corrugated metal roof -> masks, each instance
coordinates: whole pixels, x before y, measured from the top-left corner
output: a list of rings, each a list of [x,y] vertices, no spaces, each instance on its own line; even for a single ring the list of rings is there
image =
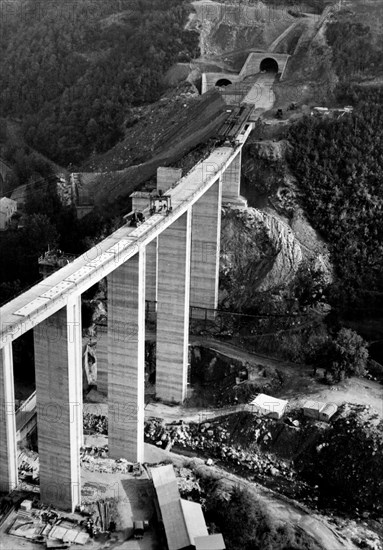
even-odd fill
[[[167,465],[151,469],[151,473],[159,504],[166,535],[169,550],[178,550],[186,547],[191,544],[188,532],[186,525],[177,483],[172,465]]]
[[[190,540],[192,544],[196,537],[201,537],[208,536],[208,532],[205,521],[201,506],[199,503],[192,502],[187,500],[181,499],[181,505],[187,530]]]
[[[180,550],[194,545],[197,550],[225,550],[226,547],[222,535],[208,535],[206,524],[202,509],[200,504],[180,498],[176,477],[172,465],[168,465],[150,469],[154,487],[156,492],[167,540],[169,550]]]
[[[209,536],[199,537],[195,539],[195,546],[196,550],[225,550],[226,546],[222,534],[214,534]]]

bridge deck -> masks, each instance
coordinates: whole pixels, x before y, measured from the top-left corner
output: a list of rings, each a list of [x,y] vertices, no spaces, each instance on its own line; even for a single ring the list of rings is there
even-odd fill
[[[179,217],[220,177],[230,163],[238,148],[222,147],[217,149],[205,160],[197,164],[194,169],[181,179],[175,188],[168,190],[165,195],[171,195],[173,211],[167,216],[155,214],[147,219],[143,224],[136,228],[125,226],[121,228],[66,266],[59,270],[0,308],[0,317],[1,331],[0,348],[4,347],[6,343],[17,338],[66,305],[69,296],[81,294],[102,279],[135,254],[141,246],[145,246]],[[238,138],[241,143],[245,142],[251,130],[249,125]]]

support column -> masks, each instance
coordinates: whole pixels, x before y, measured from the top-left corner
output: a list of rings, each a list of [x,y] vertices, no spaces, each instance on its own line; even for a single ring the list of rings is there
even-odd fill
[[[218,302],[219,265],[221,220],[221,201],[222,187],[221,180],[217,180],[212,186],[192,207],[191,259],[190,284],[190,305],[202,308],[202,310],[193,309],[192,314],[193,318],[214,318],[214,311],[209,311],[205,317],[205,309],[216,310]]]
[[[145,355],[145,247],[134,256],[109,275],[108,280],[108,386],[108,437],[109,455],[114,458],[122,457],[134,462],[144,462],[144,391]]]
[[[186,395],[188,356],[189,324],[190,256],[191,250],[191,207],[189,210],[158,236],[158,295],[157,318],[157,349],[156,372],[156,396],[166,401],[182,402]]]
[[[70,298],[65,307],[35,327],[34,332],[38,444],[40,468],[40,497],[43,502],[71,512],[81,502],[80,459],[79,449],[82,443],[82,375],[81,322],[81,297]]]
[[[12,343],[8,342],[0,351],[0,491],[9,492],[13,490],[17,485],[18,481],[17,454],[15,411],[14,384]]]
[[[108,389],[108,335],[107,324],[97,324],[96,328],[97,334],[96,356],[97,364],[97,390],[104,395],[107,395]]]
[[[241,168],[242,148],[240,151],[225,171],[222,176],[222,202],[230,202],[230,200],[234,200],[240,197]]]
[[[157,299],[157,238],[156,238],[146,246],[146,282],[145,291],[146,293],[145,300],[155,302]]]

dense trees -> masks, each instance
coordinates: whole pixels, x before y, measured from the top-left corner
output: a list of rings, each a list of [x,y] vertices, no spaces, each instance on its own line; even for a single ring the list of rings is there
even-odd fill
[[[338,381],[353,376],[361,376],[365,374],[369,355],[367,344],[362,337],[352,330],[345,328],[341,328],[334,338],[328,338],[319,344],[309,360],[318,366],[324,366],[331,380]]]
[[[330,120],[307,117],[290,129],[288,137],[294,148],[288,159],[302,192],[302,200],[315,228],[319,230],[330,244],[338,278],[333,294],[333,300],[344,306],[362,305],[366,299],[366,293],[383,292],[383,189],[381,183],[383,179],[383,91],[378,89],[366,90],[362,88],[341,86],[339,96],[342,101],[353,101],[355,105],[353,114]]]
[[[383,486],[381,477],[383,458],[383,423],[378,421],[377,415],[371,415],[368,409],[362,406],[353,406],[342,414],[333,423],[330,429],[323,432],[321,437],[316,446],[311,448],[309,454],[302,456],[299,460],[303,475],[319,488],[321,503],[327,505],[336,501],[339,507],[353,512],[357,509],[361,512],[371,512],[381,517],[383,509]]]
[[[5,116],[17,116],[25,119],[25,134],[28,142],[52,159],[64,164],[80,162],[94,150],[101,151],[110,147],[121,137],[124,112],[132,105],[155,101],[163,91],[162,76],[173,62],[189,60],[198,51],[198,34],[184,30],[188,10],[177,0],[121,0],[117,3],[83,0],[75,3],[48,3],[44,11],[27,21],[15,22],[17,29],[3,45],[3,53],[0,63],[2,78],[2,91],[0,95],[0,113]]]
[[[349,377],[355,375],[359,376],[364,374],[366,369],[368,357],[368,352],[367,343],[355,332],[346,328],[342,328],[331,343],[328,350],[329,367],[331,372],[337,380],[343,377]]]
[[[355,77],[365,76],[383,69],[383,60],[380,49],[374,43],[374,38],[371,32],[370,27],[351,20],[346,19],[332,22],[326,27],[326,38],[333,51],[333,60],[334,68],[337,74],[342,81]]]

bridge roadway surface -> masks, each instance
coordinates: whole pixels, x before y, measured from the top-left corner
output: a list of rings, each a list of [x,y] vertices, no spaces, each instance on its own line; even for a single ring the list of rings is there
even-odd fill
[[[108,275],[134,255],[143,247],[154,239],[192,206],[225,171],[247,138],[252,128],[250,124],[238,137],[239,146],[218,148],[206,159],[198,163],[190,172],[180,179],[176,187],[167,191],[164,195],[171,196],[173,211],[167,216],[156,214],[146,219],[144,223],[136,228],[125,226],[119,229],[75,260],[6,304],[0,308],[0,349],[40,323],[66,305],[70,296],[79,295]]]

